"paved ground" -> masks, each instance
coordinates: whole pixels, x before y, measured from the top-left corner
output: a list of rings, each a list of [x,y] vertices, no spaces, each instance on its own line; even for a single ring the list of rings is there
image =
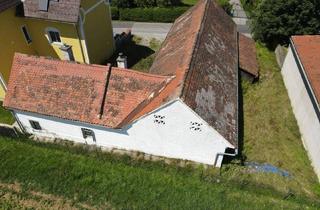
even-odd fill
[[[160,40],[164,40],[172,25],[172,23],[151,23],[135,22],[117,21],[113,21],[112,24],[113,24],[113,28],[114,34],[121,33],[129,29],[131,30],[134,35],[140,36],[146,39],[155,38]],[[230,0],[230,3],[233,4],[233,12],[234,16],[233,20],[237,25],[238,31],[250,37],[251,37],[251,32],[248,23],[248,19],[241,5],[240,0]]]
[[[230,0],[230,2],[233,6],[233,19],[234,21],[237,25],[238,31],[244,34],[249,37],[251,37],[251,31],[249,25],[249,20],[240,2],[240,0]]]
[[[172,25],[172,23],[153,23],[133,22],[114,21],[112,22],[113,26],[113,30],[114,34],[119,33],[121,33],[126,30],[129,29],[131,30],[133,34],[146,38],[155,38],[160,40],[164,40]]]

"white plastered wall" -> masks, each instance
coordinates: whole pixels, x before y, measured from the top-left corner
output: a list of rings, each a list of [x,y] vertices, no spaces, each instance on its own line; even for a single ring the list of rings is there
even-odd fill
[[[282,68],[282,73],[284,82],[287,89],[293,111],[297,120],[300,132],[301,132],[303,143],[312,162],[312,164],[319,179],[320,179],[320,124],[319,120],[317,116],[311,100],[298,68],[298,65],[295,60],[291,47],[290,47]]]
[[[27,132],[42,136],[55,137],[70,140],[81,143],[87,143],[82,135],[81,128],[87,128],[94,131],[96,139],[96,145],[109,148],[115,148],[142,152],[153,155],[171,158],[183,159],[211,165],[214,165],[218,153],[224,153],[226,148],[233,146],[228,142],[217,132],[213,128],[209,126],[180,100],[175,100],[162,107],[146,116],[141,118],[134,122],[129,126],[120,130],[110,129],[100,126],[96,126],[73,121],[50,117],[27,112],[15,111],[16,115],[26,130]],[[31,128],[29,120],[33,120],[39,122],[42,128],[41,132]],[[216,166],[221,166],[223,156],[219,156]],[[193,121],[202,125],[192,127]],[[200,130],[193,130],[199,126]]]

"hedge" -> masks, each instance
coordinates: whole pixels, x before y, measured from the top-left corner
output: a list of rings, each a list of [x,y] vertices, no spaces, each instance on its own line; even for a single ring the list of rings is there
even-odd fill
[[[119,9],[116,7],[111,7],[111,12],[112,20],[119,20]]]
[[[122,20],[130,21],[151,22],[173,22],[186,11],[190,8],[188,7],[182,7],[162,8],[157,7],[153,8],[138,8],[124,9],[120,9],[118,10],[119,14],[119,19]],[[115,12],[116,14],[116,11],[112,11]]]

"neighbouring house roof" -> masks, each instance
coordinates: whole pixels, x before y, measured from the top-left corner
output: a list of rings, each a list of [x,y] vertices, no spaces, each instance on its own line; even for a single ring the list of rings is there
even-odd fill
[[[91,65],[80,64],[20,54],[15,54],[9,82],[8,89],[4,102],[4,106],[8,108],[71,120],[100,125],[112,128],[118,128],[123,121],[142,108],[166,86],[171,77],[147,74],[125,69],[115,68],[110,68],[109,66]]]
[[[174,98],[180,98],[194,111],[233,145],[237,148],[238,142],[238,54],[238,46],[236,26],[232,20],[218,4],[212,0],[200,0],[197,4],[176,20],[160,49],[150,70],[150,73],[168,76],[173,75],[177,77],[147,106],[136,117],[152,110],[162,104]]]
[[[253,77],[258,78],[259,76],[259,68],[257,58],[256,49],[254,40],[240,33],[239,34],[239,63],[240,69],[252,75]]]
[[[8,9],[17,5],[22,1],[20,0],[0,0],[0,12],[4,11],[4,10]]]
[[[49,0],[48,7],[48,11],[43,11],[39,10],[39,0],[25,0],[23,4],[24,6],[24,15],[27,17],[37,18],[42,19],[67,22],[76,23],[78,22],[79,13],[81,0],[63,0],[55,1]]]
[[[305,72],[308,80],[311,86],[313,92],[319,105],[320,105],[320,35],[304,35],[302,36],[293,36],[291,39],[297,54],[298,54],[299,59]]]

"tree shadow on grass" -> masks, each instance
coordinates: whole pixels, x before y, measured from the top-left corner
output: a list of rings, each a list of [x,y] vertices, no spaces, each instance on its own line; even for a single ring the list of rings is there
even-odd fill
[[[128,41],[122,44],[123,45],[119,47],[113,55],[108,61],[108,63],[110,63],[114,66],[116,66],[117,63],[116,60],[119,54],[119,53],[123,53],[126,57],[127,55],[127,60],[128,68],[131,68],[142,60],[150,56],[156,52],[150,48],[149,47],[137,44],[135,41],[131,40]]]

